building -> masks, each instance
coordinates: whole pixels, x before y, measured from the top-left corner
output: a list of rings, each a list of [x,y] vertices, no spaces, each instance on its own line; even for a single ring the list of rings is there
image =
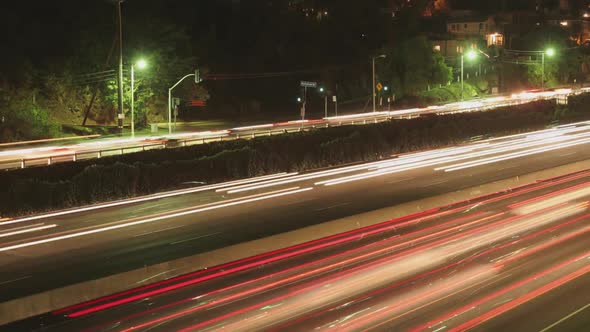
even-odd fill
[[[479,38],[485,41],[487,46],[496,46],[500,47],[504,46],[504,36],[500,27],[493,16],[489,16],[485,17],[462,17],[449,19],[447,23],[447,32],[455,37],[455,38],[460,40],[475,39]]]

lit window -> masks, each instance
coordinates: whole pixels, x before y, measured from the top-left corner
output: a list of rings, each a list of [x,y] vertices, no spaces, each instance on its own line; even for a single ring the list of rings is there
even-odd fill
[[[560,24],[562,26],[568,26],[568,22],[566,21],[561,21]]]
[[[439,45],[435,45],[434,48],[435,51],[439,51],[440,53],[441,49],[441,46]]]

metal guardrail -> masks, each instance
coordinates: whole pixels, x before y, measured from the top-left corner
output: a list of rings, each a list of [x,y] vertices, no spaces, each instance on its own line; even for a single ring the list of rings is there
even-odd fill
[[[433,109],[415,113],[395,115],[391,114],[381,114],[370,117],[333,120],[327,120],[321,124],[308,124],[302,123],[300,127],[295,128],[273,129],[245,134],[235,133],[219,136],[197,137],[182,139],[169,139],[156,144],[152,143],[104,149],[100,149],[30,158],[22,158],[0,161],[0,170],[6,170],[21,169],[36,166],[45,166],[63,162],[72,162],[83,160],[96,159],[111,156],[157,149],[173,148],[224,141],[231,141],[241,139],[252,139],[257,137],[270,136],[303,131],[347,125],[362,125],[383,122],[395,119],[410,119],[430,114],[438,115],[484,111],[501,107],[522,105],[536,101],[558,99],[560,96],[544,96],[518,101],[510,100],[505,103],[475,107],[449,110]],[[566,97],[583,93],[582,91],[572,91],[573,92],[561,96]]]
[[[277,129],[246,134],[234,134],[218,136],[211,136],[199,138],[173,139],[154,144],[154,143],[112,148],[91,150],[38,157],[26,158],[18,158],[0,161],[0,170],[8,170],[21,169],[36,166],[47,166],[58,163],[65,162],[74,162],[82,160],[97,159],[105,157],[145,151],[159,149],[175,148],[208,143],[244,139],[252,139],[258,137],[271,136],[312,130],[320,128],[324,128],[335,127],[345,125],[358,125],[388,121],[392,118],[398,118],[389,116],[388,117],[378,118],[377,117],[370,121],[366,119],[362,120],[354,119],[332,123],[327,122],[323,125],[310,124],[295,128]],[[407,116],[404,118],[411,118]]]

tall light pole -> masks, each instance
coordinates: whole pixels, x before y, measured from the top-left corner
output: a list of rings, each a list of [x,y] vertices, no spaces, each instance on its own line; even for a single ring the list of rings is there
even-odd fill
[[[135,67],[137,66],[138,69],[143,69],[147,67],[147,62],[144,60],[139,60],[135,65],[135,63],[131,65],[131,134],[133,138],[135,136],[134,115],[134,98],[135,90],[134,86],[135,76]]]
[[[123,126],[123,44],[122,21],[121,4],[124,0],[117,0],[117,7],[118,29],[119,50],[118,63],[118,81],[117,79],[118,87],[118,109],[117,120],[118,128],[122,130]]]
[[[555,55],[555,50],[552,48],[548,48],[547,50],[543,51],[541,51],[542,57],[542,91],[545,91],[545,55],[552,57]]]
[[[386,58],[386,55],[383,54],[378,56],[372,57],[372,68],[373,84],[372,90],[373,96],[373,112],[376,112],[376,70],[375,65],[376,59],[381,58]]]
[[[318,91],[324,95],[325,113],[325,117],[328,117],[328,102],[327,95],[326,91],[324,87],[320,87]]]
[[[473,50],[468,50],[467,54],[463,53],[461,55],[461,100],[464,100],[464,58],[466,54],[468,59],[469,60],[473,60],[477,57],[477,53]]]

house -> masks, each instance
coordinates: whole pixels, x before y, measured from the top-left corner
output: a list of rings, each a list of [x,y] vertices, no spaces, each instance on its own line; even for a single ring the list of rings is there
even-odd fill
[[[478,48],[478,44],[476,40],[461,39],[457,39],[452,37],[431,37],[430,40],[434,51],[439,52],[443,57],[447,58],[451,58],[456,57],[463,53],[466,49]]]
[[[494,17],[492,16],[488,16],[484,17],[458,17],[449,19],[447,23],[447,32],[459,40],[476,39],[478,38],[485,41],[487,46],[496,46],[500,47],[504,46],[504,36]]]

